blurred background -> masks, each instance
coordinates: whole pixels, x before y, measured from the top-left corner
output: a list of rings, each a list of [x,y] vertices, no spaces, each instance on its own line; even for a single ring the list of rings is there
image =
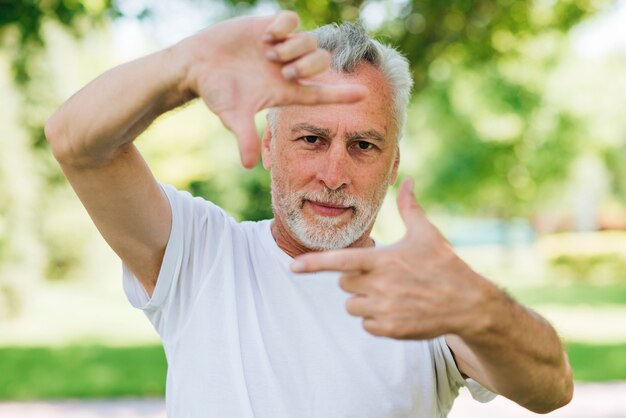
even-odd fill
[[[75,91],[108,68],[170,45],[221,19],[244,14],[269,14],[282,7],[299,12],[305,29],[335,21],[360,19],[379,40],[397,47],[409,58],[416,86],[402,143],[401,174],[415,177],[416,193],[430,217],[474,268],[486,275],[519,300],[546,316],[558,329],[566,345],[578,383],[626,381],[626,1],[592,0],[417,1],[413,0],[243,0],[40,0],[0,1],[0,321],[0,401],[78,398],[159,397],[164,393],[166,363],[157,336],[144,316],[129,305],[121,290],[121,264],[99,235],[53,159],[42,129],[52,112]],[[249,172],[240,167],[235,140],[199,102],[161,117],[137,142],[157,178],[218,203],[239,220],[271,218],[268,175],[261,166]],[[391,190],[373,234],[382,242],[394,242],[404,233]],[[263,130],[264,118],[260,113],[257,126]]]

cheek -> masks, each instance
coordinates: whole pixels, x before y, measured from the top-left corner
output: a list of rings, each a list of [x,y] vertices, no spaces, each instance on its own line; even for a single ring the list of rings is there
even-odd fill
[[[381,194],[385,194],[393,177],[393,170],[387,164],[375,167],[369,167],[369,170],[365,170],[353,178],[353,184],[358,193],[369,201],[377,201],[380,197]]]
[[[290,156],[285,156],[277,163],[280,165],[279,170],[282,176],[289,180],[290,183],[295,184],[306,184],[311,181],[315,180],[317,171],[321,163],[314,158],[310,158],[310,156],[299,156],[294,154]]]

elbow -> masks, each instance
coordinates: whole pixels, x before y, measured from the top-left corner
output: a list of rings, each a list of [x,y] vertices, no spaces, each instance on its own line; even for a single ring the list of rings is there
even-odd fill
[[[71,166],[80,167],[88,165],[91,161],[89,154],[83,144],[78,142],[70,135],[68,123],[62,116],[61,111],[58,111],[52,115],[46,123],[44,129],[44,134],[46,139],[50,146],[51,151],[54,157],[61,166]]]
[[[540,414],[546,414],[563,407],[569,404],[573,398],[574,392],[573,374],[569,364],[566,360],[566,369],[558,383],[553,388],[551,397],[538,402],[531,406],[526,407],[533,412]]]
[[[534,408],[527,408],[530,410],[538,414],[548,414],[569,404],[573,397],[573,389],[562,394],[558,398],[554,398],[550,403],[545,403],[541,405]]]
[[[553,410],[558,409],[565,406],[570,403],[573,398],[574,392],[573,372],[565,354],[565,371],[561,380],[561,389],[557,398],[556,404]]]
[[[68,148],[66,145],[66,133],[62,122],[59,117],[59,113],[58,111],[50,117],[46,123],[44,129],[44,134],[46,139],[50,146],[53,155],[57,161],[61,162],[68,159]]]

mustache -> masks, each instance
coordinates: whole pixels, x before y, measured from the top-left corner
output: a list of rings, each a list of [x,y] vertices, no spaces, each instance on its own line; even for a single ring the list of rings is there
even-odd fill
[[[329,189],[326,189],[322,191],[310,191],[299,193],[299,197],[301,201],[300,206],[303,207],[305,201],[308,200],[327,203],[340,206],[348,206],[354,208],[360,207],[362,202],[358,199],[348,194],[342,189],[333,190]]]

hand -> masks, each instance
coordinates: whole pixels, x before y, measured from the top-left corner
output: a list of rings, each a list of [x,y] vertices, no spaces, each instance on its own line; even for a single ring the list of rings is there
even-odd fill
[[[299,17],[293,12],[282,12],[272,17],[232,19],[218,24],[195,36],[187,39],[180,44],[190,54],[191,60],[187,72],[187,88],[203,99],[209,108],[220,117],[223,124],[236,135],[239,144],[242,163],[247,168],[255,166],[260,156],[260,143],[254,122],[254,115],[262,109],[281,105],[300,104],[311,105],[329,103],[351,103],[362,99],[367,93],[365,86],[345,85],[315,85],[305,80],[326,71],[330,64],[330,53],[318,48],[314,37],[310,34],[295,32],[299,24]]]
[[[412,193],[412,181],[404,180],[398,196],[398,208],[407,229],[405,237],[394,245],[383,248],[348,249],[306,254],[296,258],[291,269],[296,272],[341,271],[339,283],[342,289],[355,295],[345,302],[348,313],[363,318],[363,327],[373,335],[404,339],[427,339],[450,333],[461,335],[477,332],[483,324],[481,313],[487,310],[491,301],[489,289],[495,288],[489,282],[472,271],[457,255],[442,235],[427,219]]]

